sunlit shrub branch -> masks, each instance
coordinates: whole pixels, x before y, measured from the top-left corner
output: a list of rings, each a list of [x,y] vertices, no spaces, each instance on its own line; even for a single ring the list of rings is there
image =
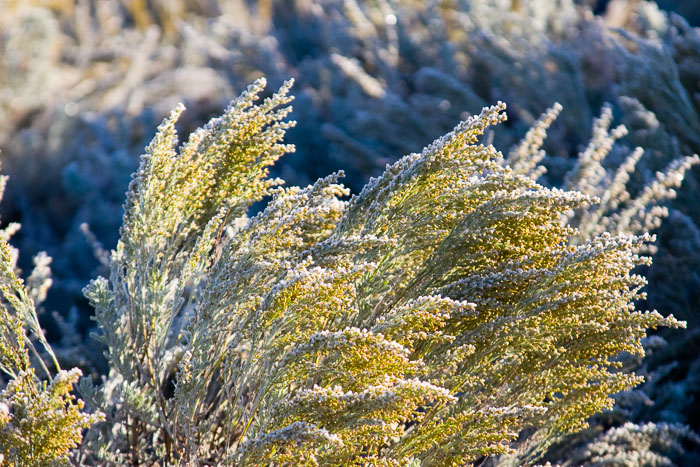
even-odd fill
[[[56,357],[40,328],[35,302],[43,301],[50,283],[50,261],[44,253],[35,258],[35,267],[26,284],[17,276],[14,268],[16,253],[6,241],[17,228],[11,224],[2,231],[0,242],[0,370],[5,383],[0,394],[0,465],[48,465],[53,462],[66,461],[72,450],[80,445],[84,429],[102,419],[102,413],[87,414],[83,410],[85,404],[71,393],[82,374],[80,369],[62,370]],[[0,178],[0,200],[4,189],[7,176]]]

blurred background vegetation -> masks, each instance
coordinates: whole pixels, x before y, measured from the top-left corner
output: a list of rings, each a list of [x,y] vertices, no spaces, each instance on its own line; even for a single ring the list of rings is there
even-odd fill
[[[1,208],[3,224],[22,223],[12,242],[19,250],[18,269],[31,271],[33,258],[42,250],[52,257],[53,285],[43,306],[43,323],[68,367],[77,364],[96,375],[103,371],[98,345],[88,338],[90,310],[80,290],[105,264],[100,248],[113,248],[118,236],[128,179],[159,122],[180,101],[189,108],[178,125],[184,135],[222,112],[228,102],[257,77],[266,76],[272,90],[290,77],[295,78],[294,128],[288,137],[298,150],[278,163],[274,175],[301,186],[341,168],[348,174],[344,182],[355,191],[397,157],[416,151],[453,128],[463,118],[500,99],[508,104],[509,121],[487,137],[504,153],[522,138],[541,113],[558,101],[564,109],[547,134],[544,163],[548,170],[540,182],[557,187],[589,140],[593,121],[609,103],[616,124],[624,124],[630,131],[615,144],[606,163],[619,165],[633,147],[646,148],[628,187],[633,196],[673,159],[700,152],[700,29],[700,8],[696,0],[639,1],[507,0],[258,0],[0,0],[0,161],[10,179]],[[593,462],[601,446],[618,445],[622,466],[629,453],[646,450],[679,465],[700,465],[696,434],[700,425],[700,175],[696,167],[668,207],[670,214],[657,233],[654,266],[642,272],[650,281],[646,306],[688,321],[688,331],[667,331],[651,339],[646,360],[625,362],[648,376],[640,391],[619,396],[618,408],[595,419],[590,430],[551,450],[550,460],[570,463]],[[626,430],[638,445],[610,431],[628,423],[638,428]],[[664,423],[686,424],[688,429],[666,429]],[[659,429],[644,431],[649,422]]]

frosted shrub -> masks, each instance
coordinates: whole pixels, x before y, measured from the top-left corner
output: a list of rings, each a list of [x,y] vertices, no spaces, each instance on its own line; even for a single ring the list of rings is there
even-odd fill
[[[616,141],[627,134],[628,130],[623,124],[611,130],[612,110],[607,105],[593,124],[593,135],[585,150],[579,154],[572,168],[567,172],[563,185],[566,190],[573,190],[597,198],[598,202],[565,214],[562,219],[577,228],[576,239],[585,240],[607,232],[617,234],[625,233],[639,235],[660,227],[663,219],[670,213],[664,203],[676,197],[676,189],[680,187],[688,171],[700,162],[698,155],[680,157],[671,161],[664,171],[656,172],[654,177],[640,188],[631,187],[630,179],[645,151],[642,147],[637,147],[626,155],[619,166],[610,168],[611,152]],[[548,170],[540,163],[547,156],[542,148],[548,129],[563,107],[557,103],[540,117],[519,144],[515,145],[503,162],[515,172],[537,180]],[[656,251],[654,246],[646,245],[652,251]]]
[[[79,389],[89,403],[106,414],[106,421],[88,432],[80,462],[253,465],[284,464],[458,465],[518,448],[524,462],[534,459],[559,435],[582,428],[589,416],[612,405],[609,395],[637,385],[641,378],[621,371],[615,358],[621,351],[643,355],[641,343],[647,328],[684,325],[657,313],[634,311],[645,280],[629,271],[648,260],[635,252],[652,237],[604,234],[573,244],[576,231],[560,222],[565,213],[598,200],[582,193],[546,188],[500,163],[501,155],[491,146],[477,143],[486,128],[505,120],[504,104],[486,108],[423,150],[400,159],[350,200],[336,173],[305,188],[279,188],[279,180],[267,179],[267,168],[292,147],[281,143],[287,127],[289,82],[263,103],[254,104],[265,83],[259,79],[225,111],[178,147],[175,125],[182,106],[163,122],[134,176],[127,197],[121,239],[111,255],[110,277],[93,280],[84,292],[95,308],[111,371],[98,389],[84,379]],[[270,195],[268,207],[251,218],[247,217],[251,204]]]
[[[39,325],[35,302],[42,302],[50,282],[48,265],[50,261],[44,253],[35,258],[36,267],[30,276],[26,288],[13,269],[16,253],[7,243],[7,239],[17,227],[11,224],[0,232],[0,374],[3,382],[8,381],[0,392],[0,465],[48,465],[55,462],[67,461],[71,450],[80,444],[83,430],[100,419],[101,414],[90,415],[82,412],[83,403],[70,393],[81,375],[80,369],[62,370]],[[4,189],[7,177],[0,177],[0,200]]]
[[[675,423],[648,423],[640,425],[627,422],[619,427],[611,428],[584,447],[567,453],[567,459],[560,464],[564,467],[575,465],[611,465],[628,467],[641,466],[666,466],[683,464],[678,459],[687,449],[684,445],[700,444],[700,437],[686,426]]]

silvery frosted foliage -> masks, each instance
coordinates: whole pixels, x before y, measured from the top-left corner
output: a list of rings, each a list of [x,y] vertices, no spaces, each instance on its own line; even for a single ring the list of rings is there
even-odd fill
[[[689,169],[700,161],[697,156],[677,158],[644,184],[644,179],[630,180],[640,172],[636,167],[645,152],[641,147],[629,151],[614,144],[627,134],[627,129],[621,125],[611,130],[612,114],[610,107],[604,107],[602,114],[594,123],[592,139],[565,177],[564,186],[600,198],[599,203],[566,213],[563,220],[579,228],[573,241],[583,241],[603,232],[619,232],[638,233],[659,228],[670,212],[663,202],[674,198]],[[689,335],[673,339],[670,346],[660,337],[655,336],[662,344],[656,345],[651,359],[625,359],[625,367],[644,376],[646,382],[637,390],[623,392],[615,396],[616,408],[592,420],[594,426],[620,425],[633,420],[651,420],[659,424],[673,423],[683,431],[671,430],[664,437],[682,436],[682,432],[696,436],[686,423],[695,423],[688,405],[694,399],[696,366],[692,356],[690,361],[673,362],[674,356],[685,354],[684,347],[692,347],[697,338],[696,330],[691,330]],[[657,263],[651,271],[674,277],[676,281],[697,281],[697,274],[686,269],[698,262],[688,253],[694,251],[697,238],[697,227],[689,218],[676,210],[671,210],[669,223],[659,232],[663,239],[654,245],[645,245],[645,251],[657,252],[659,244],[665,254],[660,255],[661,267]],[[545,113],[506,160],[517,171],[536,177],[547,171],[539,162],[545,157],[542,148],[545,131],[561,109],[557,104]],[[549,459],[569,460],[572,446],[595,442],[596,430],[592,429],[558,443],[554,450],[559,455]],[[673,458],[692,464],[697,457],[698,446],[680,443],[680,438],[673,449]],[[666,450],[660,443],[652,443],[639,453],[651,459],[665,459]],[[669,246],[684,254],[683,271],[678,271],[679,264],[668,267]],[[633,461],[634,453],[628,452],[625,463],[607,459],[615,465],[639,465]],[[687,302],[689,298],[677,289],[669,291],[674,300]],[[668,137],[657,130],[657,144]],[[649,116],[649,111],[639,111],[638,116]],[[500,464],[508,464],[512,459],[504,458]],[[629,100],[630,108],[638,104]],[[668,306],[672,303],[667,299],[664,304]],[[623,161],[619,166],[615,159]],[[513,456],[515,463],[520,458]]]
[[[505,120],[504,104],[487,107],[423,150],[398,160],[351,198],[334,174],[304,188],[273,188],[277,181],[266,178],[268,166],[291,147],[280,143],[284,134],[288,85],[260,104],[254,103],[265,82],[260,79],[231,104],[225,114],[193,133],[179,149],[174,126],[181,107],[163,122],[135,174],[127,198],[121,238],[111,257],[111,276],[93,281],[84,291],[95,309],[112,370],[101,387],[80,386],[85,397],[107,414],[107,422],[90,432],[81,460],[91,462],[250,465],[272,464],[317,465],[456,465],[511,451],[534,433],[537,442],[527,455],[535,459],[552,439],[585,426],[587,417],[613,404],[609,395],[640,383],[640,377],[619,370],[614,358],[622,351],[643,355],[640,341],[649,327],[684,325],[657,313],[635,311],[633,301],[646,281],[629,270],[649,260],[635,253],[651,237],[603,234],[574,246],[569,240],[576,230],[559,223],[563,212],[597,201],[578,192],[546,188],[500,164],[494,147],[477,142],[487,127]],[[247,207],[268,193],[273,197],[263,211],[248,219]]]
[[[160,128],[132,181],[125,206],[126,213],[119,243],[111,258],[112,290],[108,289],[106,279],[99,278],[85,292],[96,308],[96,318],[104,333],[101,338],[110,350],[108,357],[112,371],[125,380],[112,397],[125,398],[126,414],[147,410],[142,405],[154,400],[161,389],[155,382],[175,365],[176,349],[172,348],[172,340],[176,341],[184,314],[210,261],[208,253],[222,237],[223,221],[242,216],[251,203],[263,197],[278,181],[265,179],[268,166],[291,147],[279,143],[285,129],[292,124],[279,121],[289,112],[288,108],[274,109],[290,100],[285,96],[290,83],[259,107],[250,107],[265,84],[261,81],[252,86],[219,118],[193,134],[177,155],[174,124],[183,107],[176,109]],[[149,373],[152,381],[145,387],[138,386]],[[127,310],[139,310],[139,315],[131,317]],[[143,291],[146,295],[130,293],[137,290]]]
[[[92,415],[83,412],[83,402],[71,394],[81,374],[80,369],[62,370],[40,327],[35,304],[42,301],[50,284],[49,258],[44,254],[35,258],[36,268],[30,276],[26,287],[16,275],[14,268],[13,250],[4,237],[0,242],[0,369],[2,373],[0,397],[0,463],[11,465],[41,466],[67,463],[70,452],[80,444],[83,430],[100,419],[100,414]],[[6,177],[1,179],[4,186]]]
[[[609,429],[583,448],[570,453],[565,460],[559,464],[563,467],[578,465],[611,465],[625,467],[645,466],[650,467],[657,467],[678,465],[680,456],[686,449],[682,444],[700,444],[700,437],[686,426],[672,423],[646,423],[640,425],[628,422],[621,426]]]
[[[606,232],[640,234],[659,228],[664,218],[668,216],[668,208],[663,204],[676,196],[676,189],[680,187],[688,170],[700,162],[700,158],[696,155],[674,159],[664,170],[656,173],[654,178],[644,186],[634,188],[630,186],[630,179],[637,169],[637,165],[645,151],[639,146],[627,154],[620,165],[608,162],[616,155],[613,151],[613,144],[629,132],[623,124],[611,130],[612,110],[607,105],[593,124],[592,138],[585,149],[578,156],[571,170],[566,173],[563,183],[564,189],[577,191],[599,199],[598,203],[566,214],[562,220],[578,228],[576,236],[584,241]],[[557,103],[540,117],[518,145],[514,146],[504,163],[517,172],[537,180],[546,173],[546,169],[540,162],[547,156],[542,148],[547,131],[563,107]]]

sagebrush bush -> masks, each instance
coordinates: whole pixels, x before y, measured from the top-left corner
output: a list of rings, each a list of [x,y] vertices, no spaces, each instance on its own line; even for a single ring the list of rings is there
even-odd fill
[[[567,212],[598,201],[582,193],[546,188],[504,166],[494,147],[476,141],[486,128],[505,119],[503,104],[486,108],[419,153],[403,157],[351,199],[335,173],[305,188],[274,188],[280,181],[266,178],[268,166],[293,147],[284,144],[289,84],[258,105],[254,104],[265,83],[260,79],[231,104],[227,112],[190,136],[179,148],[175,126],[181,107],[165,120],[144,156],[127,195],[121,239],[111,255],[110,276],[94,280],[84,291],[95,309],[110,366],[110,376],[96,389],[85,379],[79,388],[90,405],[106,414],[106,421],[88,432],[81,462],[260,465],[283,464],[461,465],[488,456],[514,452],[524,462],[535,460],[555,438],[585,426],[587,417],[612,405],[611,394],[637,385],[641,378],[619,370],[618,353],[644,354],[640,343],[648,328],[684,324],[656,313],[633,310],[645,280],[630,270],[649,261],[635,253],[651,237],[605,234],[572,244],[576,230],[561,223]],[[248,219],[250,205],[271,194],[267,208]]]
[[[27,287],[17,277],[13,268],[15,254],[5,238],[9,233],[6,227],[0,237],[0,369],[3,383],[9,377],[0,394],[0,465],[45,465],[68,460],[71,451],[81,443],[83,430],[101,419],[101,414],[90,415],[83,412],[83,402],[71,394],[82,373],[79,369],[62,370],[39,325],[35,302],[43,299],[49,284],[38,278],[47,266],[40,257],[34,272],[29,278]],[[0,177],[0,200],[6,183],[6,177]]]

